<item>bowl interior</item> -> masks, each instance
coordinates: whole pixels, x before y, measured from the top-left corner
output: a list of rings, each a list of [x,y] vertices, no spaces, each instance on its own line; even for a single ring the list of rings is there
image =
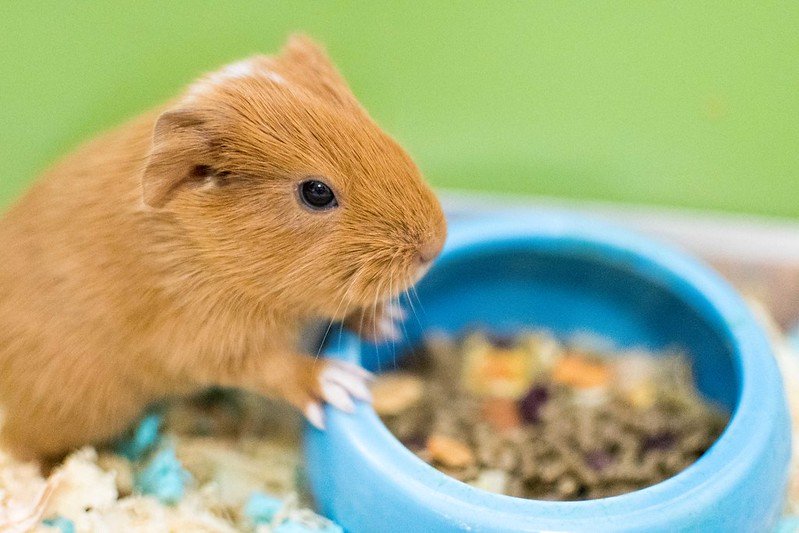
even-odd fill
[[[710,318],[704,316],[682,287],[652,269],[642,268],[633,261],[615,261],[601,253],[588,253],[581,247],[554,250],[543,247],[525,246],[509,241],[461,256],[452,257],[436,266],[417,287],[418,299],[414,296],[403,301],[410,317],[404,322],[405,338],[401,343],[376,346],[361,344],[361,363],[373,371],[391,370],[407,350],[420,341],[425,331],[436,330],[456,334],[472,327],[483,327],[500,334],[509,334],[521,328],[545,328],[563,339],[586,333],[604,338],[621,348],[639,347],[654,350],[674,347],[685,351],[691,359],[698,388],[707,398],[732,412],[739,396],[740,382],[732,348]]]

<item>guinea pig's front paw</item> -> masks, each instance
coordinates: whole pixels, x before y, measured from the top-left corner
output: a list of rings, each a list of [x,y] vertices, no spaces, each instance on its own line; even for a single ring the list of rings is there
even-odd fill
[[[349,413],[354,412],[355,408],[354,399],[371,402],[371,395],[367,383],[373,379],[373,375],[359,366],[339,360],[330,359],[324,361],[324,367],[318,374],[316,379],[318,392],[318,397],[339,410]],[[320,401],[311,401],[305,406],[304,414],[307,420],[315,427],[319,429],[325,429],[325,420],[323,407]]]
[[[400,340],[402,336],[400,330],[400,324],[406,319],[406,312],[397,302],[379,303],[375,308],[360,310],[346,319],[344,325],[359,335],[362,339],[377,343]]]

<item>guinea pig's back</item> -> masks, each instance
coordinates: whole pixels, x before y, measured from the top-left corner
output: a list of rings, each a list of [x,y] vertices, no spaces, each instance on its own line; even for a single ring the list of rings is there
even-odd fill
[[[45,366],[38,358],[50,358],[94,345],[108,347],[113,345],[113,326],[125,313],[124,309],[129,303],[120,291],[122,287],[130,287],[140,250],[138,206],[139,198],[138,170],[146,153],[153,120],[145,117],[91,141],[48,170],[19,201],[0,217],[0,247],[3,259],[0,263],[0,374],[8,375],[9,365],[23,364],[32,368]]]

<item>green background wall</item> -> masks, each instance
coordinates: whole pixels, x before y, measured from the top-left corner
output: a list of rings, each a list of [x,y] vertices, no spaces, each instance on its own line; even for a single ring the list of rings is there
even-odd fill
[[[456,2],[229,2],[182,1],[16,2],[0,2],[0,207],[15,198],[41,169],[82,140],[172,95],[199,73],[254,52],[274,52],[291,30],[304,30],[326,43],[356,92],[377,119],[409,148],[433,183],[439,186],[711,208],[797,217],[799,213],[799,2]]]

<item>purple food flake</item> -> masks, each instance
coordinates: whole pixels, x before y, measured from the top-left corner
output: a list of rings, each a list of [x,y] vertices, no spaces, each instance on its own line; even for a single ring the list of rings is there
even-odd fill
[[[677,440],[675,434],[669,431],[664,431],[648,435],[643,438],[641,446],[643,451],[645,452],[657,450],[664,451],[671,449],[675,446]]]
[[[513,348],[517,343],[516,338],[512,335],[505,335],[493,332],[486,335],[486,336],[490,344],[494,347],[501,350],[508,350]]]
[[[520,414],[523,420],[528,423],[536,423],[540,421],[541,410],[548,401],[550,397],[550,393],[546,386],[542,385],[535,385],[529,390],[525,396],[520,399],[518,405]]]
[[[426,438],[424,435],[416,434],[405,439],[401,440],[402,444],[409,449],[413,451],[417,451],[422,450],[426,447]]]
[[[594,450],[585,454],[585,462],[593,471],[601,471],[612,465],[614,461],[614,459],[610,453],[602,450]]]

